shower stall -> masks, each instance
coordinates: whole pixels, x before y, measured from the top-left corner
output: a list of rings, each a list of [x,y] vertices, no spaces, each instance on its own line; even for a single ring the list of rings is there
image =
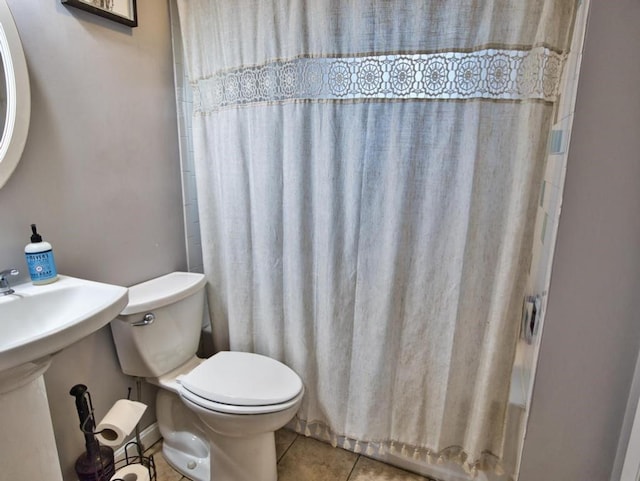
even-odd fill
[[[208,301],[215,348],[263,353],[287,363],[302,376],[308,394],[291,428],[308,436],[441,480],[516,478],[532,386],[562,190],[588,2],[549,0],[514,5],[506,1],[457,2],[455,7],[438,2],[322,1],[242,1],[176,0],[171,7],[189,269],[206,273],[209,283]]]

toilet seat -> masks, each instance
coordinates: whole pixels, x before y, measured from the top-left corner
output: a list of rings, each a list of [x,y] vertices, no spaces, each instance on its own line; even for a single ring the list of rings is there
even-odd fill
[[[179,393],[181,397],[205,409],[232,414],[260,414],[281,411],[298,402],[303,390],[302,382],[297,374],[287,366],[271,358],[253,353],[222,351],[201,363],[187,374],[177,379],[180,384]]]
[[[240,406],[225,404],[207,400],[196,395],[185,389],[181,389],[179,392],[180,397],[189,404],[190,403],[194,404],[202,408],[207,410],[226,414],[245,415],[253,415],[273,413],[283,411],[296,404],[303,395],[303,390],[294,398],[284,403],[271,405],[257,406]]]

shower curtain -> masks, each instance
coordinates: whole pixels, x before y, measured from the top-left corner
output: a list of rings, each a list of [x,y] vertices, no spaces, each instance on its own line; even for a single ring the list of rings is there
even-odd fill
[[[437,0],[178,0],[186,66],[194,96],[193,136],[202,243],[209,302],[216,348],[258,352],[281,360],[300,374],[307,391],[294,428],[357,452],[379,456],[388,451],[428,461],[456,459],[469,470],[494,468],[501,456],[510,374],[518,335],[526,277],[529,267],[534,215],[544,165],[547,135],[552,119],[574,14],[574,1]]]

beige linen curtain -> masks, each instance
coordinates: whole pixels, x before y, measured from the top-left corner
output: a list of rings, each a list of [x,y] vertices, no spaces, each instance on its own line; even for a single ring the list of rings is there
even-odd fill
[[[178,0],[187,69],[194,94],[193,132],[203,251],[216,347],[258,352],[282,360],[300,374],[308,390],[294,427],[349,449],[374,455],[391,451],[428,461],[455,455],[470,470],[485,468],[501,457],[510,376],[530,259],[534,213],[543,171],[548,130],[551,124],[575,6],[570,0],[507,1],[363,0]]]

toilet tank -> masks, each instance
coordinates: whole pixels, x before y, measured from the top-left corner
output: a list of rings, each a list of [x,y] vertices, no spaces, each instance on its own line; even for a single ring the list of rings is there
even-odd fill
[[[205,276],[198,273],[175,272],[129,287],[129,303],[117,318],[110,323],[121,369],[125,374],[141,377],[158,377],[178,367],[193,357],[198,349],[203,315]]]

